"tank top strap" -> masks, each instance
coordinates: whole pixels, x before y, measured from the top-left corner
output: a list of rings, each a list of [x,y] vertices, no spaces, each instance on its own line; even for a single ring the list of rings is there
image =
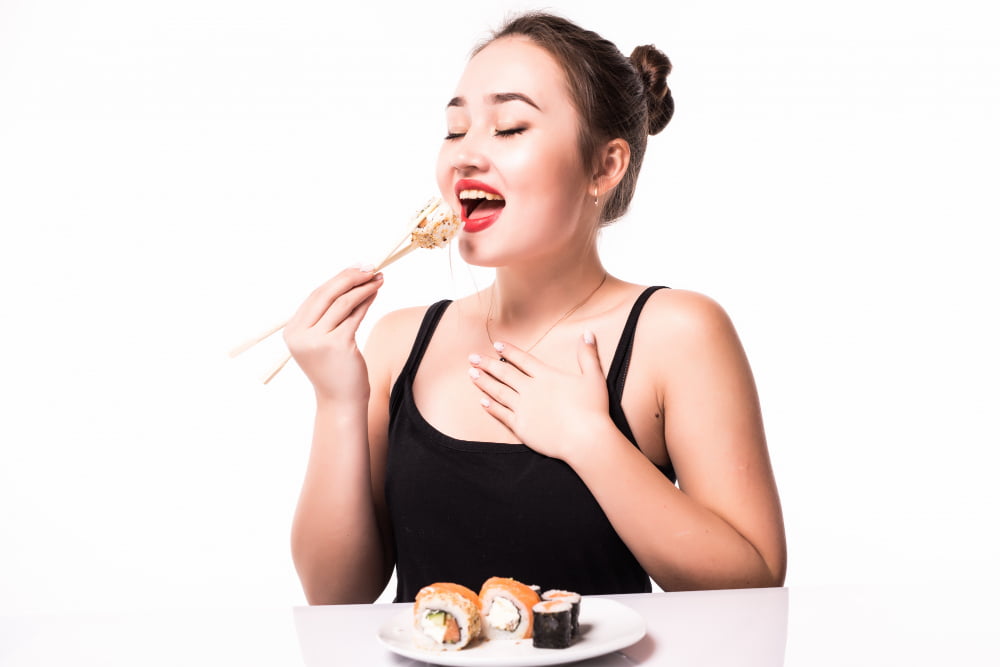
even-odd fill
[[[645,289],[636,300],[629,314],[613,358],[607,377],[607,384],[609,396],[609,404],[612,420],[621,431],[633,444],[637,444],[633,433],[627,421],[621,404],[638,320],[645,304],[653,293],[660,289],[669,289],[663,286],[650,286]]]
[[[442,315],[450,304],[452,300],[441,300],[429,306],[424,315],[409,355],[392,389],[390,397],[390,414],[395,414],[402,396],[400,389],[404,385],[411,385],[423,356]]]

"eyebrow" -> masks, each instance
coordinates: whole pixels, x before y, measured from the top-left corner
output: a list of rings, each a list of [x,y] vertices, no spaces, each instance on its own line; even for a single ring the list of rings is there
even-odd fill
[[[540,111],[542,109],[532,99],[523,93],[513,92],[507,92],[503,93],[497,93],[487,96],[487,101],[492,104],[496,105],[513,101],[520,101],[526,103]],[[455,97],[448,102],[447,107],[464,107],[466,103],[465,97]]]

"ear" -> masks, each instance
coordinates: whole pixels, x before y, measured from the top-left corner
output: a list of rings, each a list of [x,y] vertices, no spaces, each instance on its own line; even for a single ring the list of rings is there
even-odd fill
[[[628,143],[624,139],[618,138],[606,143],[598,152],[596,159],[596,167],[594,177],[597,183],[599,195],[603,195],[617,186],[626,173],[630,161],[631,153]]]

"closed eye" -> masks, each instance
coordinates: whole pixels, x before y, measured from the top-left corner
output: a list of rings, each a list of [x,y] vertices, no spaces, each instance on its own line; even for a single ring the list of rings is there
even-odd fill
[[[521,134],[526,131],[527,127],[517,127],[519,128],[514,128],[502,130],[495,130],[494,136],[499,137],[509,137]],[[465,136],[465,132],[448,132],[445,137],[445,141],[451,141],[459,139]]]

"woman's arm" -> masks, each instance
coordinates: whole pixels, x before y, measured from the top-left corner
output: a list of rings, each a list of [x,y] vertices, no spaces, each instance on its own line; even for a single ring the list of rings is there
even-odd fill
[[[623,540],[655,581],[666,590],[782,586],[786,567],[786,547],[780,503],[769,459],[755,384],[740,341],[727,315],[716,303],[701,295],[682,291],[663,292],[648,304],[643,323],[644,331],[655,333],[632,353],[642,356],[635,361],[653,365],[659,378],[665,440],[680,486],[675,488],[611,423],[582,446],[571,451],[567,459],[594,494]]]
[[[536,451],[566,460],[588,486],[624,542],[655,581],[666,590],[770,586],[783,584],[786,556],[781,509],[767,451],[756,389],[743,349],[728,317],[716,303],[698,294],[674,290],[657,292],[647,303],[633,353],[633,367],[651,364],[654,380],[648,391],[656,391],[663,417],[665,442],[678,478],[678,489],[615,427],[608,414],[608,398],[596,345],[581,338],[579,353],[580,374],[562,373],[511,347],[502,352],[512,365],[487,360],[478,365],[484,371],[474,380],[487,395],[486,409]]]
[[[372,468],[367,426],[367,406],[340,405],[317,402],[313,441],[306,474],[293,522],[292,537],[293,559],[309,604],[372,603],[385,588],[392,565],[385,562],[385,550],[372,491]]]
[[[386,337],[373,331],[371,338],[379,341],[366,363],[355,343],[356,330],[381,284],[381,277],[349,268],[313,293],[287,325],[285,337],[291,351],[315,387],[316,411],[312,448],[292,528],[292,554],[307,600],[312,604],[373,602],[385,587],[392,569],[391,545],[386,544],[379,462],[384,460],[388,391],[384,378]]]

